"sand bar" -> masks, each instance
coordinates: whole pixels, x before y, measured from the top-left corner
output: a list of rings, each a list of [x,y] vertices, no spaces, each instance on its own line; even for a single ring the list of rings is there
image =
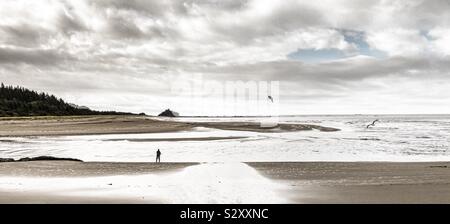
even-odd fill
[[[54,136],[61,135],[65,136],[76,135],[117,134],[161,133],[183,131],[189,131],[196,127],[212,128],[224,130],[261,132],[282,132],[305,131],[317,130],[322,131],[338,131],[338,129],[307,124],[281,124],[271,127],[264,127],[256,122],[181,122],[168,119],[159,119],[154,117],[140,116],[131,116],[127,115],[121,116],[103,116],[63,116],[59,117],[55,116],[47,117],[22,117],[14,118],[4,117],[0,118],[0,137],[14,137],[37,136]]]

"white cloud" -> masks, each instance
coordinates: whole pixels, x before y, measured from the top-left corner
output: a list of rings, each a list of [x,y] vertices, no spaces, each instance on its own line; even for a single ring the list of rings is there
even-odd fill
[[[438,84],[449,79],[450,27],[450,2],[446,0],[369,0],[365,1],[339,0],[308,1],[292,0],[281,1],[239,0],[130,1],[114,0],[86,1],[65,1],[49,0],[41,1],[8,0],[0,2],[0,81],[57,93],[70,100],[96,108],[131,110],[145,110],[155,113],[167,107],[168,102],[186,102],[168,95],[171,79],[177,75],[203,74],[206,80],[279,80],[285,83],[282,94],[286,103],[285,108],[294,108],[297,103],[307,100],[310,104],[308,111],[340,111],[350,113],[357,110],[364,111],[368,108],[387,108],[383,102],[402,104],[414,99],[407,99],[412,94],[421,94],[410,89],[425,77],[437,91],[419,98],[421,104],[428,99],[427,107],[431,113],[443,103],[435,101],[446,87]],[[334,61],[319,61],[310,65],[286,56],[300,49],[337,50],[348,57]],[[351,42],[343,33],[353,31],[362,36],[361,40]],[[386,52],[387,58],[382,58],[362,53],[369,50]],[[146,94],[165,99],[149,103],[142,100]],[[387,100],[371,101],[374,105],[368,106],[364,99],[379,99],[381,91]],[[106,97],[113,92],[122,93],[125,97]],[[179,111],[185,114],[194,112],[187,106]],[[134,96],[139,105],[129,106]],[[287,109],[285,113],[302,113],[296,108],[294,112]],[[400,78],[405,85],[391,82]],[[339,103],[329,105],[330,98]],[[401,89],[404,93],[393,91],[388,89]],[[89,99],[87,103],[80,102]]]
[[[372,32],[367,33],[367,41],[371,47],[372,47],[385,52],[391,56],[413,56],[426,55],[429,49],[428,48],[429,43],[425,37],[421,35],[420,30],[391,29]]]
[[[449,27],[443,28],[444,27],[440,27],[430,31],[428,35],[433,39],[432,42],[431,40],[433,52],[434,51],[444,56],[449,56],[450,54],[450,29]]]

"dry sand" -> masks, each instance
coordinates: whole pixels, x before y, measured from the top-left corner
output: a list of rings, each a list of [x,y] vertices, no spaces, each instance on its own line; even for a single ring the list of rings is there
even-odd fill
[[[450,203],[450,162],[399,163],[377,162],[294,162],[290,163],[282,162],[269,162],[265,163],[247,163],[263,175],[271,179],[289,186],[283,193],[295,203]]]
[[[140,116],[131,116],[127,115],[121,116],[103,116],[82,116],[22,117],[14,118],[0,117],[0,137],[10,136],[11,137],[36,136],[73,135],[106,134],[126,134],[149,133],[159,133],[191,130],[196,127],[202,127],[226,130],[263,132],[282,132],[311,130],[330,131],[338,131],[338,129],[306,124],[279,124],[270,128],[266,127],[262,127],[259,123],[245,122],[180,122],[168,120],[160,120],[152,117]]]
[[[41,136],[64,135],[77,135],[100,134],[112,134],[157,133],[181,131],[186,130],[190,130],[193,126],[188,124],[176,122],[164,121],[149,119],[143,116],[66,116],[62,117],[40,117],[18,118],[4,118],[0,119],[0,137],[5,136],[23,137],[24,136]]]

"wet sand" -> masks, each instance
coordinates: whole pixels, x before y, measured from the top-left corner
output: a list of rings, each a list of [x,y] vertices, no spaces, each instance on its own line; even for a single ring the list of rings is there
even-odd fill
[[[217,203],[216,199],[240,203],[254,200],[265,203],[411,203],[450,203],[450,162],[398,163],[374,162],[267,162],[247,163],[250,167],[230,164],[212,163],[199,165],[195,163],[119,163],[60,161],[34,161],[30,162],[10,162],[0,163],[0,185],[14,187],[0,190],[0,203],[167,203],[166,199],[153,197],[148,191],[167,189],[163,193],[166,197],[180,197],[186,202],[197,203],[193,199],[198,199],[196,195],[206,190],[211,192],[204,196],[200,202]],[[71,189],[82,193],[77,195],[66,194],[65,187],[55,188],[52,183],[59,183],[69,181]],[[135,193],[124,198],[109,191],[119,188],[117,192],[121,193],[131,191]],[[62,189],[62,193],[54,194],[51,189]],[[158,174],[158,179],[153,179],[146,174]],[[252,192],[256,198],[246,197]],[[235,192],[235,196],[226,191]],[[175,193],[181,193],[176,196],[171,195]],[[222,198],[225,194],[228,198]]]
[[[163,175],[177,172],[184,168],[197,164],[195,163],[125,163],[93,162],[59,161],[33,161],[29,162],[6,162],[0,163],[0,184],[6,184],[3,178],[30,178],[34,178],[34,182],[39,183],[42,178],[63,178],[62,180],[69,180],[73,178],[95,178],[113,176],[135,176],[149,174],[154,174]],[[13,181],[8,184],[13,184],[20,185],[15,189],[0,189],[0,204],[9,204],[16,203],[20,204],[65,203],[71,204],[84,203],[124,203],[128,204],[143,203],[161,203],[163,202],[155,198],[133,197],[116,197],[96,195],[74,195],[52,192],[52,185],[40,190],[21,190],[20,188],[24,183]],[[103,187],[113,187],[113,183],[103,186],[99,186],[99,189],[85,189],[81,188],[80,190],[97,191],[101,193],[109,190]],[[78,179],[81,182],[85,179]],[[57,182],[62,179],[58,179]]]
[[[65,161],[32,161],[30,162],[6,162],[0,163],[0,177],[4,176],[25,177],[92,177],[118,175],[133,175],[148,174],[158,172],[174,172],[189,166],[195,165],[198,163],[137,163],[115,162],[87,162]]]
[[[149,204],[159,204],[163,202],[156,199],[151,200],[145,198],[145,201],[141,201],[133,199],[123,198],[100,197],[76,196],[56,195],[45,192],[19,192],[1,191],[0,189],[0,204]]]
[[[143,138],[137,139],[133,138],[113,139],[108,139],[104,141],[120,141],[139,142],[149,142],[168,141],[174,142],[189,141],[210,141],[225,140],[229,140],[244,139],[248,137],[240,136],[231,136],[229,137],[197,137],[177,138]]]
[[[294,162],[290,163],[282,162],[269,162],[265,163],[247,163],[252,167],[259,171],[262,175],[289,187],[282,191],[293,203],[450,203],[450,162],[399,163],[377,162]]]
[[[280,123],[275,126],[271,126],[267,127],[259,123],[251,122],[199,122],[195,123],[188,123],[190,124],[201,127],[221,129],[221,130],[244,131],[259,132],[263,133],[272,132],[287,132],[304,131],[319,130],[317,131],[328,132],[339,131],[339,129],[334,128],[308,124],[288,124]]]
[[[271,127],[262,127],[259,123],[245,122],[181,122],[168,119],[158,119],[154,117],[142,116],[118,115],[116,116],[101,115],[97,116],[63,116],[59,117],[55,116],[49,117],[19,117],[15,118],[3,117],[0,118],[0,137],[18,137],[33,136],[82,135],[105,134],[128,134],[151,133],[159,133],[183,131],[188,131],[198,127],[213,128],[225,130],[264,132],[280,132],[303,131],[315,130],[324,131],[338,131],[339,129],[306,124],[281,124]]]
[[[127,134],[150,133],[158,133],[182,131],[190,130],[194,126],[184,123],[158,120],[154,119],[149,119],[143,116],[64,116],[60,117],[34,117],[12,118],[4,118],[0,119],[0,137],[10,136],[11,137],[38,136],[74,135],[107,134]]]
[[[219,203],[288,203],[282,196],[275,192],[279,185],[262,176],[251,167],[243,163],[204,163],[200,164],[190,163],[183,164],[167,163],[163,164],[127,163],[102,163],[63,161],[35,161],[31,162],[14,162],[2,164],[0,176],[0,203],[187,203],[191,204],[202,203],[212,204]]]

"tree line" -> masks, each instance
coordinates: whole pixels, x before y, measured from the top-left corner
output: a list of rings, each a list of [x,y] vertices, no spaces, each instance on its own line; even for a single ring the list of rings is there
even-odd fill
[[[39,93],[37,91],[31,90],[18,86],[7,86],[1,83],[0,88],[0,117],[13,116],[46,116],[91,115],[124,115],[132,113],[127,113],[111,111],[97,111],[84,108],[79,108],[68,103],[61,99],[43,92]]]

